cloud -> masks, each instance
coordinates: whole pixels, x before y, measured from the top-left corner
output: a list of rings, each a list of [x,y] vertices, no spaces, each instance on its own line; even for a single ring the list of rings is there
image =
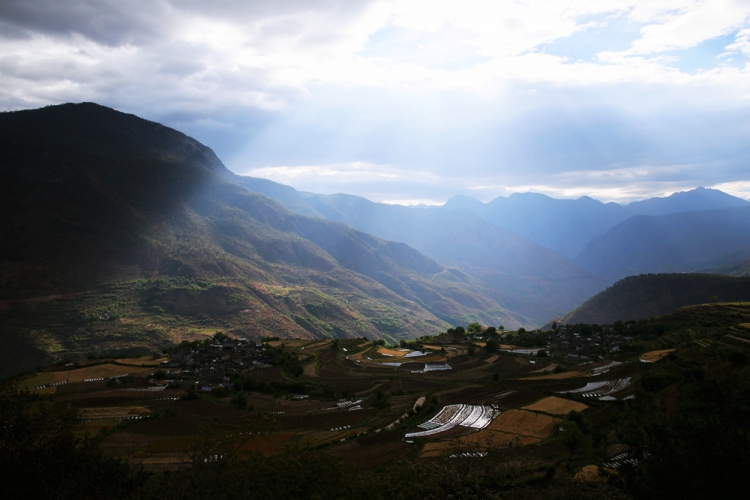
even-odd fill
[[[750,5],[744,1],[720,0],[530,0],[525,2],[353,0],[224,1],[180,0],[8,0],[0,3],[0,109],[10,110],[69,101],[95,101],[174,126],[213,147],[231,168],[323,192],[346,191],[382,200],[444,200],[457,192],[487,198],[521,189],[536,189],[566,197],[586,192],[623,200],[653,192],[742,181],[750,152],[745,145],[749,124]]]
[[[750,180],[741,180],[739,181],[735,181],[716,184],[709,187],[723,191],[731,195],[745,199],[750,201]]]

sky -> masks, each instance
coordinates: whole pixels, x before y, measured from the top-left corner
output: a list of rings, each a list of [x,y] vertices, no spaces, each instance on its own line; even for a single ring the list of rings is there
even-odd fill
[[[356,194],[384,203],[441,204],[458,193],[485,201],[516,192],[540,192],[556,198],[590,197],[623,203],[703,186],[750,198],[750,0],[606,0],[482,1],[246,0],[0,0],[0,110],[18,110],[68,102],[92,101],[171,126],[207,144],[235,173],[270,179],[310,192]]]

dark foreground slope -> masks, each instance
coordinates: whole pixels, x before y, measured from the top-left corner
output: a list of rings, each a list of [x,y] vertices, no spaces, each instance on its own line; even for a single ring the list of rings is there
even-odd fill
[[[93,104],[71,104],[35,110],[0,114],[0,233],[0,309],[4,326],[0,340],[2,373],[8,373],[55,356],[73,356],[105,348],[150,347],[172,341],[199,330],[223,329],[251,335],[408,337],[423,334],[446,324],[476,320],[492,323],[521,324],[529,321],[502,308],[464,275],[450,270],[402,243],[388,242],[338,224],[291,213],[273,200],[251,193],[228,180],[233,177],[210,149],[183,134],[160,125]]]
[[[441,208],[414,208],[376,203],[361,197],[342,194],[324,195],[302,192],[267,180],[237,176],[237,182],[252,191],[272,197],[290,209],[300,213],[343,223],[353,228],[391,240],[404,242],[440,263],[454,267],[476,278],[478,284],[484,287],[487,295],[502,304],[505,308],[521,314],[538,326],[558,315],[577,306],[604,288],[602,281],[557,252],[536,244],[525,237],[505,230],[484,220],[470,210],[463,209],[449,210]]]
[[[560,323],[575,324],[581,323],[598,324],[611,324],[618,320],[638,320],[670,313],[678,308],[715,301],[730,302],[750,301],[750,278],[711,274],[653,274],[632,276],[619,281],[605,291],[600,293],[560,319]]]

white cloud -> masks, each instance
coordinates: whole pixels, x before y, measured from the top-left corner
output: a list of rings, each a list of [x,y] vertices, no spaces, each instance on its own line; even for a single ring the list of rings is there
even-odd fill
[[[723,191],[731,195],[748,200],[750,200],[750,180],[742,180],[738,181],[734,181],[716,184],[709,187]]]
[[[0,109],[15,109],[69,101],[92,100],[176,126],[215,147],[237,172],[256,166],[251,174],[319,192],[350,191],[384,201],[439,201],[459,192],[486,198],[529,188],[566,197],[592,192],[617,201],[705,184],[733,182],[749,155],[740,145],[750,94],[750,3],[742,0],[532,0],[525,1],[433,0],[223,2],[153,0],[8,0],[0,3]],[[737,34],[701,71],[679,70],[677,51],[689,51],[703,42]],[[544,51],[545,45],[595,31],[599,34],[590,45],[591,58],[565,57]],[[623,45],[608,44],[609,30],[619,22],[637,26]],[[693,174],[690,165],[702,166],[702,175]]]

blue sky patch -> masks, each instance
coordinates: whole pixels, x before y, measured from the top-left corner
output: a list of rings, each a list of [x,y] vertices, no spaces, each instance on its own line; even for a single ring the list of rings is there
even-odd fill
[[[582,25],[590,22],[594,22],[600,25],[578,31],[568,37],[558,39],[552,42],[539,46],[539,50],[552,55],[569,58],[572,63],[581,60],[585,62],[595,61],[597,53],[608,51],[617,52],[627,50],[635,40],[640,37],[640,30],[645,24],[632,22],[625,16],[616,16],[608,15],[586,16],[578,19],[578,23]]]
[[[684,73],[695,73],[715,68],[721,65],[728,65],[743,68],[747,59],[739,51],[723,57],[718,57],[726,52],[726,47],[734,42],[737,34],[736,31],[730,34],[702,42],[696,46],[689,49],[672,51],[667,52],[666,54],[678,58],[672,63],[667,64],[678,69]]]

